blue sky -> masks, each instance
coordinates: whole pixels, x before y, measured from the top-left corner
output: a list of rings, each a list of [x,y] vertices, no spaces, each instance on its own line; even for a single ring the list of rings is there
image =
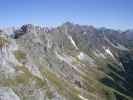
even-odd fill
[[[97,27],[104,27],[119,29],[125,29],[132,28],[133,30],[133,0],[0,0],[0,27],[20,26],[21,25],[31,23],[31,24],[40,25],[47,26],[45,25],[52,26],[56,26],[61,24],[66,21],[69,21],[80,24],[84,24],[93,25]]]

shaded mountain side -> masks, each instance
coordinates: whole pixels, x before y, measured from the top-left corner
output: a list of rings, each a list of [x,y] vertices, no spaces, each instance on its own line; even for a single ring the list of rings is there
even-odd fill
[[[30,24],[24,25],[19,29],[14,30],[11,36],[4,34],[4,29],[0,33],[0,90],[5,91],[5,88],[8,88],[12,93],[12,97],[17,98],[13,100],[133,100],[133,72],[133,55],[132,51],[133,45],[133,40],[131,37],[131,30],[129,35],[129,31],[120,31],[103,28],[98,29],[92,26],[74,24],[67,22],[62,25],[58,27],[54,28],[43,27],[35,26]],[[4,97],[10,94],[7,90],[5,94],[0,94]]]

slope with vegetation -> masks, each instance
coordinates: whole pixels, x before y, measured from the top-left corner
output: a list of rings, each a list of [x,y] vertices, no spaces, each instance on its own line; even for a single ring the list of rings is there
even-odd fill
[[[133,72],[133,55],[132,51],[133,41],[131,33],[133,31],[120,31],[103,28],[98,29],[92,26],[74,24],[67,22],[62,25],[58,27],[54,28],[41,27],[35,26],[30,24],[24,25],[19,29],[13,31],[13,34],[9,35],[5,35],[4,30],[0,33],[0,71],[0,100],[133,100]]]

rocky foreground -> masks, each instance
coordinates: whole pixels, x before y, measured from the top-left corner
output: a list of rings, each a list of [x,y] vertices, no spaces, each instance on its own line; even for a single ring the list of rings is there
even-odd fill
[[[79,25],[68,22],[56,28],[44,28],[28,24],[29,25],[24,25],[18,29],[12,29],[12,31],[2,30],[0,32],[0,100],[133,100],[133,30],[123,31],[119,31],[103,28],[98,29],[92,26]]]

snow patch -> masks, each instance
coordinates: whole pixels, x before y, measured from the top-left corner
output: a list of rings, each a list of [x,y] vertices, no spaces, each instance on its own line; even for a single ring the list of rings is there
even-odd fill
[[[83,61],[87,61],[91,64],[94,64],[94,60],[86,54],[84,52],[80,52],[78,56],[77,55],[78,59],[79,59]]]
[[[107,53],[111,56],[114,57],[112,53],[109,49],[105,49],[106,53]]]
[[[78,49],[78,48],[75,42],[69,34],[68,37],[68,38],[76,49]]]
[[[109,44],[115,48],[119,49],[120,50],[128,51],[129,49],[125,47],[125,46],[118,43],[116,44],[118,45],[114,45],[108,38],[104,36],[104,38]]]
[[[80,54],[78,56],[79,59],[82,60],[87,56],[82,52],[80,52]]]
[[[77,96],[83,100],[88,100],[88,99],[80,95]]]
[[[103,47],[106,53],[112,57],[113,58],[115,58],[113,54],[110,50],[109,48]]]
[[[73,58],[71,57],[69,57],[65,55],[60,55],[56,50],[55,53],[58,59],[60,59],[62,61],[66,62],[69,66],[73,67],[76,71],[80,73],[81,71],[77,68],[78,67],[72,64],[73,60]]]
[[[129,49],[125,47],[125,46],[118,43],[117,42],[117,47],[118,49],[128,51]]]
[[[94,50],[94,54],[96,57],[106,59],[106,56],[104,54],[97,50],[96,53]]]

